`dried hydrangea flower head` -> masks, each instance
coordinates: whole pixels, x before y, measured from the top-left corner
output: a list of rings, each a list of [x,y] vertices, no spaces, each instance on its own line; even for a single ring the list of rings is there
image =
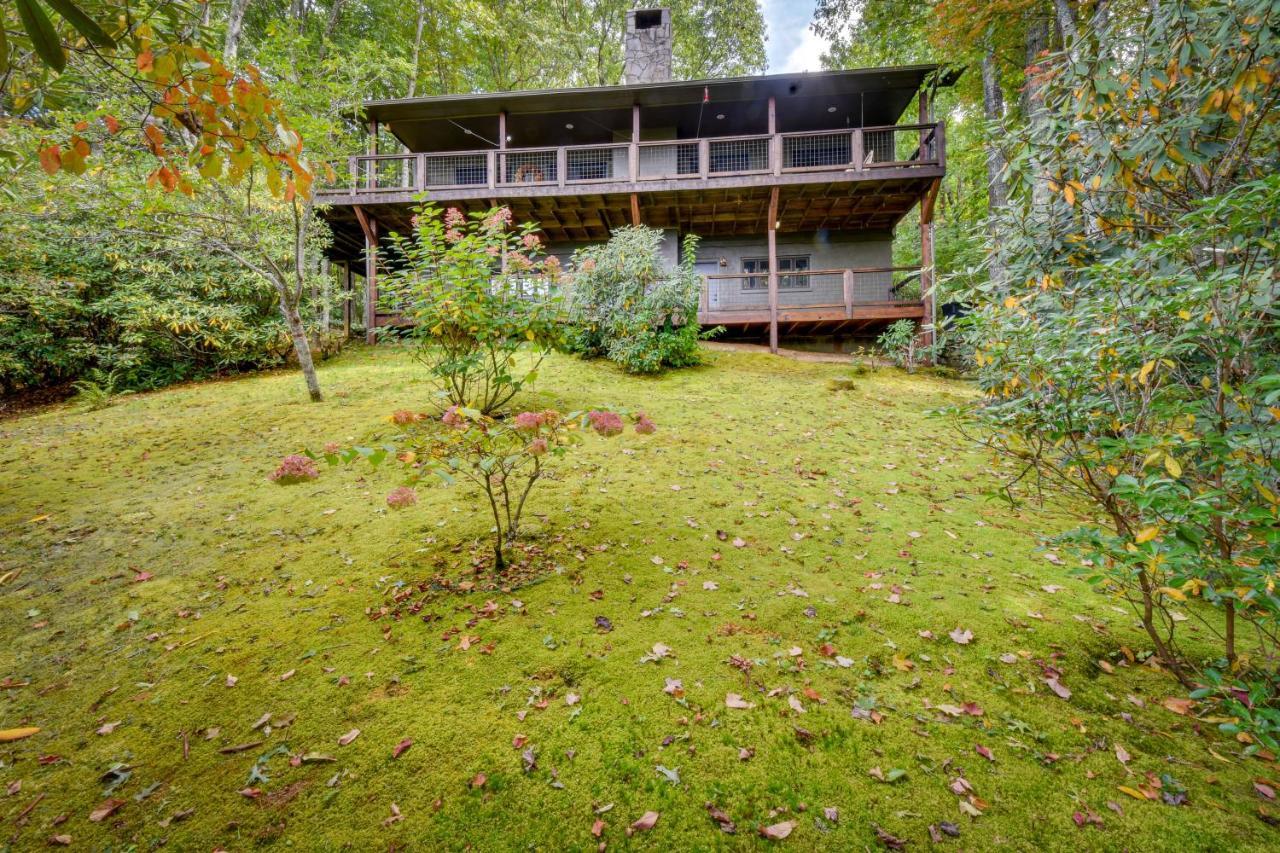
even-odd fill
[[[315,461],[306,456],[298,454],[291,454],[283,458],[277,468],[268,478],[279,485],[288,485],[316,479],[320,475]]]

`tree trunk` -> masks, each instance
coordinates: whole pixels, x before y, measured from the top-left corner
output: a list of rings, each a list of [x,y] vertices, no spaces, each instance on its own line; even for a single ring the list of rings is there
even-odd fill
[[[323,398],[316,373],[308,339],[297,305],[290,299],[289,288],[284,282],[276,282],[280,308],[285,319],[308,390],[311,402],[322,402]]]
[[[408,97],[412,98],[415,96],[419,72],[421,51],[426,15],[426,5],[425,0],[418,0],[416,25],[411,64],[411,72],[408,89]]]
[[[238,50],[242,32],[244,16],[250,0],[232,0],[228,15],[226,35],[223,52],[224,61],[229,66],[234,65],[238,56]]]
[[[1058,27],[1061,34],[1064,46],[1070,51],[1079,34],[1077,18],[1075,11],[1071,6],[1069,0],[1054,0],[1054,4]]]
[[[1023,111],[1034,140],[1039,140],[1038,129],[1046,123],[1048,116],[1043,94],[1045,69],[1038,66],[1044,59],[1041,54],[1047,49],[1049,32],[1048,21],[1036,13],[1027,24],[1025,45],[1027,66],[1026,81],[1023,91]],[[1033,155],[1031,196],[1033,211],[1041,215],[1047,210],[1050,198],[1049,178],[1039,158]]]
[[[995,217],[1007,204],[1007,189],[1003,172],[1007,161],[1000,146],[1000,138],[994,128],[1002,121],[1004,114],[1004,102],[994,50],[988,43],[981,65],[983,88],[984,116],[988,125],[988,136],[985,144],[988,179],[988,218],[992,249],[989,261],[989,273],[992,281],[998,284],[1004,283],[1004,264],[999,251],[999,242]]]
[[[227,14],[227,40],[223,45],[223,61],[229,65],[234,65],[239,54],[239,38],[244,28],[244,13],[248,8],[248,0],[232,0],[232,7]]]

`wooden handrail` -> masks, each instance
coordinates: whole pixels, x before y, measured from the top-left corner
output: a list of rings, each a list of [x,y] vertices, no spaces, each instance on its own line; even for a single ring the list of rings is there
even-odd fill
[[[531,155],[555,154],[555,168],[575,152],[629,150],[628,162],[619,174],[597,179],[574,179],[563,173],[557,179],[537,182],[514,182],[542,185],[572,185],[608,182],[637,186],[656,180],[726,178],[774,171],[778,175],[800,172],[820,172],[842,169],[862,170],[892,166],[929,165],[942,166],[945,162],[944,123],[936,122],[804,131],[781,132],[774,134],[742,134],[675,139],[519,148],[484,149],[349,155],[348,162],[353,182],[365,191],[397,191],[464,186],[471,184],[430,184],[422,161],[449,158],[484,158],[490,187],[514,183],[505,180],[500,164]],[[782,144],[787,140],[828,137],[847,136],[852,140],[850,162],[787,166],[782,159]],[[910,159],[886,161],[873,164],[860,164],[862,144],[867,135],[878,132],[921,133],[919,145]],[[693,146],[698,150],[698,168],[695,172],[644,176],[639,171],[639,155],[641,151],[663,146]],[[712,170],[707,155],[710,146],[726,143],[768,141],[767,164],[759,168],[743,170]],[[416,159],[419,165],[410,188],[402,185],[380,187],[372,172],[357,181],[361,165],[388,162],[412,162]]]

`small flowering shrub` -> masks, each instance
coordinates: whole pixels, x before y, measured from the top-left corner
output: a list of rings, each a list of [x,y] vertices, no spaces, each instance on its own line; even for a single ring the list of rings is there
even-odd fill
[[[493,519],[493,549],[495,569],[500,573],[506,569],[505,549],[519,538],[522,513],[534,486],[544,478],[553,462],[581,443],[588,429],[607,439],[623,434],[627,422],[620,412],[600,410],[564,414],[554,410],[524,411],[501,421],[472,408],[451,406],[438,418],[407,420],[393,443],[376,450],[360,447],[336,451],[327,446],[323,457],[332,465],[364,458],[376,465],[392,456],[408,470],[408,483],[387,494],[386,502],[392,509],[404,509],[418,501],[413,486],[436,477],[451,485],[460,477],[477,486]],[[653,434],[657,425],[642,412],[631,417],[636,433]]]
[[[297,454],[292,454],[283,458],[273,473],[268,476],[270,480],[280,485],[291,485],[318,478],[319,472],[316,462],[308,456]]]
[[[435,380],[440,407],[456,406],[473,408],[488,416],[498,412],[526,385],[534,380],[545,352],[559,340],[553,291],[560,274],[558,259],[540,257],[541,241],[533,224],[515,225],[507,207],[469,216],[452,207],[442,214],[438,207],[424,205],[413,216],[414,230],[410,235],[392,234],[391,264],[379,293],[386,306],[412,322],[411,335],[417,346],[417,354]],[[529,358],[516,357],[527,349]]]

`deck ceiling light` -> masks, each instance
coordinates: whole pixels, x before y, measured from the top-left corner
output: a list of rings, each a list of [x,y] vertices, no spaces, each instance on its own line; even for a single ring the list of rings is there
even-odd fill
[[[717,120],[722,120],[725,118],[725,114],[721,113],[720,113],[716,115]]]
[[[565,128],[569,130],[573,130],[574,128],[574,124],[572,123],[565,123]]]
[[[828,113],[834,113],[838,110],[836,106],[830,106],[826,109]]]

